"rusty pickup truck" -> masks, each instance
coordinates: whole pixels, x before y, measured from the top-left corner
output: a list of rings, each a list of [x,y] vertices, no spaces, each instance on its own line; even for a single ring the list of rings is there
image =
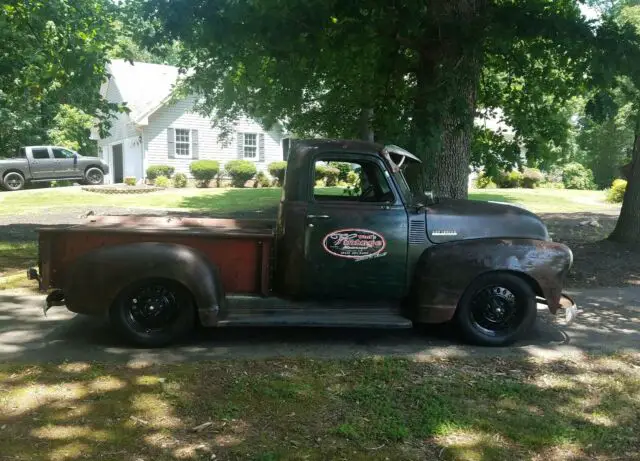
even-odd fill
[[[194,219],[190,218],[96,217],[86,224],[61,228],[41,228],[39,235],[39,268],[29,272],[48,293],[45,309],[64,305],[72,312],[106,317],[125,338],[137,344],[150,347],[166,345],[188,334],[197,324],[208,327],[241,326],[307,326],[408,328],[418,324],[454,322],[465,339],[479,345],[502,346],[520,339],[535,323],[538,304],[545,303],[553,315],[573,318],[576,305],[562,293],[563,283],[573,261],[568,247],[552,241],[542,220],[523,208],[496,203],[434,198],[432,194],[413,192],[405,178],[406,169],[419,167],[419,159],[400,147],[355,141],[327,140],[301,140],[291,145],[277,220]],[[350,187],[328,187],[316,178],[316,170],[331,163],[351,179]]]

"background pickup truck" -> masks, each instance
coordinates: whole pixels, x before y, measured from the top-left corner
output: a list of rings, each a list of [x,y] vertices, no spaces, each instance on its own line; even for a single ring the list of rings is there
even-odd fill
[[[75,152],[65,148],[56,146],[31,146],[20,148],[14,157],[6,159],[0,159],[0,186],[11,191],[22,190],[29,182],[43,182],[57,180],[73,180],[92,185],[102,184],[104,180],[104,175],[108,173],[108,164],[95,157],[85,157]]]
[[[399,147],[352,141],[309,140],[296,142],[291,146],[277,222],[266,220],[225,220],[177,218],[102,217],[80,226],[39,230],[39,272],[31,268],[29,277],[38,279],[42,289],[51,289],[44,309],[63,304],[72,312],[109,317],[114,327],[133,342],[151,347],[168,344],[200,324],[206,326],[326,326],[403,328],[422,323],[455,322],[468,341],[484,345],[506,345],[523,336],[535,321],[538,303],[546,303],[552,314],[575,314],[574,302],[562,295],[563,282],[572,264],[572,253],[566,246],[551,241],[545,226],[536,215],[517,207],[486,202],[432,198],[432,194],[418,193],[409,187],[402,170],[418,167],[419,159]],[[315,180],[316,166],[339,161],[359,178],[352,188],[324,187]]]

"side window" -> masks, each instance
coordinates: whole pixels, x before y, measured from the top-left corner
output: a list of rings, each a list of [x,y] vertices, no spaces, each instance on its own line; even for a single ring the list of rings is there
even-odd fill
[[[31,151],[34,159],[50,159],[49,152],[47,148],[35,148]]]
[[[332,161],[328,158],[315,161],[315,182],[313,191],[314,199],[318,201],[339,201],[381,203],[390,203],[395,201],[395,197],[381,167],[373,161],[359,160],[347,162],[341,161]]]
[[[74,153],[66,149],[60,148],[52,148],[52,150],[54,158],[59,159],[67,159],[72,158],[74,157]]]

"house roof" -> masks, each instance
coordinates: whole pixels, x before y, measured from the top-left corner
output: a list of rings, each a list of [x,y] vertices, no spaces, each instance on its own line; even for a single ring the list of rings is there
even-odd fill
[[[115,84],[124,102],[131,111],[129,115],[132,121],[137,124],[146,125],[148,117],[168,101],[179,78],[178,68],[173,66],[138,62],[131,63],[123,60],[112,60],[108,67],[108,72],[112,75],[108,85]],[[107,87],[103,90],[106,96]]]

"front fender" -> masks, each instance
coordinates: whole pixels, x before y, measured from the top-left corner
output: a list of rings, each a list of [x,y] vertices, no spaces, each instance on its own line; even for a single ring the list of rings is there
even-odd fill
[[[547,241],[527,239],[480,239],[446,243],[431,247],[424,252],[418,261],[413,289],[415,304],[414,316],[417,322],[432,323],[445,322],[453,318],[459,301],[465,290],[474,279],[487,272],[498,271],[506,271],[521,275],[534,284],[538,295],[546,299],[550,310],[554,314],[559,309],[563,283],[572,264],[573,257],[569,248],[561,244]]]
[[[222,286],[217,268],[199,251],[184,245],[149,242],[106,247],[91,251],[79,257],[73,264],[68,273],[63,289],[68,309],[74,312],[93,315],[102,315],[106,313],[122,289],[137,281],[149,278],[165,278],[179,282],[189,290],[193,295],[201,322],[207,326],[215,324],[218,319],[226,316],[226,305]]]

